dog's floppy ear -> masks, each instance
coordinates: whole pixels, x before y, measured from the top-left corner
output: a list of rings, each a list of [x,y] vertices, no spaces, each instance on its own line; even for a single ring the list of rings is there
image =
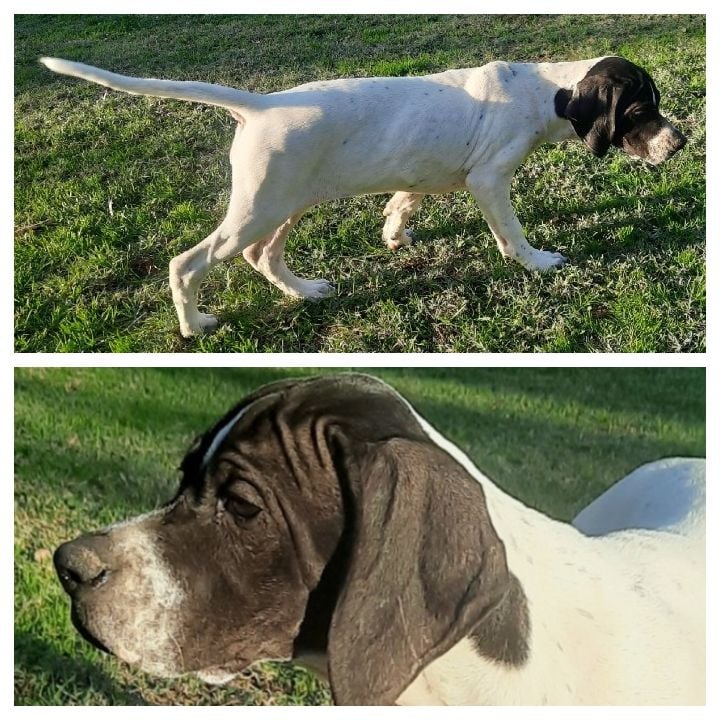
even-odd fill
[[[346,501],[350,535],[347,572],[331,622],[328,641],[328,671],[335,704],[354,705],[392,705],[422,669],[461,640],[498,604],[508,589],[509,578],[504,547],[491,524],[481,486],[452,458],[433,443],[399,439],[368,444],[365,456],[348,469]]]
[[[615,135],[618,113],[619,100],[627,84],[616,78],[611,79],[601,74],[594,74],[586,77],[576,85],[568,102],[563,111],[563,116],[571,122],[577,134],[597,157],[603,157],[607,152]]]

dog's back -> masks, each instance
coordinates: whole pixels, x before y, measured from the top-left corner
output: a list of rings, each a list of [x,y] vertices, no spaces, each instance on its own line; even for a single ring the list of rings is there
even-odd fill
[[[615,484],[578,514],[572,524],[588,536],[599,536],[620,530],[633,529],[662,530],[689,536],[701,536],[704,540],[705,522],[705,460],[689,458],[670,458],[643,465]]]

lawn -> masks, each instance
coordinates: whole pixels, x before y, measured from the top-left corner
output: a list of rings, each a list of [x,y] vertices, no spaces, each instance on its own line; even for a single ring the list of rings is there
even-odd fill
[[[15,421],[15,704],[310,704],[328,702],[327,690],[308,673],[288,665],[269,663],[255,667],[227,687],[212,689],[194,680],[156,680],[102,655],[81,640],[70,624],[67,601],[52,571],[51,550],[79,532],[148,510],[171,496],[177,481],[177,464],[194,438],[251,389],[280,377],[328,371],[257,369],[16,369]],[[505,490],[554,517],[568,520],[604,489],[642,463],[665,456],[705,456],[705,377],[703,368],[631,369],[562,369],[389,369],[373,371],[406,395],[426,418],[473,457],[478,466]]]
[[[15,27],[15,341],[17,351],[137,352],[188,351],[242,352],[513,351],[699,352],[705,349],[705,25],[703,16],[79,16],[17,16]],[[289,238],[287,264],[300,276],[330,278],[337,286],[337,296],[318,303],[289,300],[240,260],[215,269],[201,289],[201,307],[219,315],[221,326],[214,335],[186,340],[180,336],[167,282],[169,260],[207,235],[222,218],[228,197],[229,169],[226,157],[234,127],[227,112],[203,106],[129,96],[51,74],[35,62],[40,55],[64,56],[132,74],[218,82],[261,92],[281,90],[305,81],[346,76],[421,74],[502,59],[525,61],[571,60],[618,53],[650,70],[662,93],[662,107],[691,139],[681,154],[657,170],[634,163],[616,151],[599,161],[576,142],[537,150],[514,180],[514,204],[533,244],[569,255],[572,264],[557,273],[538,277],[502,260],[475,203],[466,192],[429,199],[415,218],[416,245],[392,254],[380,240],[385,196],[368,196],[329,203],[310,210]]]

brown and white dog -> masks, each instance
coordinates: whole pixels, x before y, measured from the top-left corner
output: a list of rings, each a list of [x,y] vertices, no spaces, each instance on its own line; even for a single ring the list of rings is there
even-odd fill
[[[704,702],[705,655],[704,586],[704,460],[663,460],[637,469],[585,509],[571,525],[552,520],[503,493],[463,453],[422,419],[403,397],[382,382],[364,375],[347,374],[273,383],[248,396],[199,439],[182,462],[182,485],[173,500],[158,511],[63,544],[54,554],[58,576],[72,600],[72,616],[78,629],[94,645],[159,676],[193,673],[211,682],[224,682],[254,662],[264,659],[297,660],[328,677],[336,704],[698,704]]]
[[[243,253],[248,262],[287,295],[319,300],[335,290],[329,281],[298,278],[286,266],[283,255],[287,235],[307,208],[331,199],[370,193],[395,193],[385,208],[384,240],[392,250],[411,242],[405,224],[426,195],[469,189],[486,219],[501,253],[533,271],[546,271],[564,265],[563,255],[534,248],[527,241],[510,200],[510,182],[515,171],[533,149],[542,143],[580,138],[596,156],[603,156],[612,145],[656,165],[684,146],[686,139],[659,111],[660,94],[647,72],[618,56],[581,61],[541,64],[493,62],[478,68],[458,69],[421,77],[343,79],[310,83],[286,91],[263,95],[211,84],[127,77],[79,63],[53,58],[40,60],[49,69],[126,92],[198,102],[227,108],[239,123],[231,149],[232,189],[227,217],[208,237],[170,262],[170,284],[182,334],[188,336],[216,328],[216,317],[198,311],[197,298],[201,282],[214,265]]]

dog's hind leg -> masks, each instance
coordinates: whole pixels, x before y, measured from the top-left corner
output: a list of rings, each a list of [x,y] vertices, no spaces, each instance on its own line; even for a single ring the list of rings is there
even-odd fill
[[[243,255],[250,265],[286,294],[295,297],[317,300],[325,298],[334,293],[334,287],[330,282],[324,279],[303,279],[293,274],[288,268],[284,260],[284,250],[287,237],[290,231],[302,215],[301,211],[289,218],[273,232],[252,245],[243,249]]]
[[[198,288],[211,269],[220,262],[233,258],[247,247],[261,240],[275,228],[292,208],[276,208],[270,203],[260,203],[255,196],[251,198],[244,192],[237,191],[234,187],[226,217],[214,231],[194,247],[172,259],[169,267],[170,285],[182,335],[186,337],[214,330],[217,324],[216,317],[198,311],[197,302]]]
[[[382,236],[389,249],[395,250],[412,242],[412,237],[405,227],[409,218],[417,209],[425,196],[424,194],[401,192],[397,192],[390,198],[382,214],[386,217]]]
[[[197,302],[198,288],[211,269],[221,261],[230,260],[241,252],[257,243],[279,245],[279,258],[282,265],[282,249],[287,233],[299,216],[297,205],[288,204],[263,185],[263,159],[251,157],[242,146],[243,128],[238,125],[230,154],[232,169],[232,187],[228,210],[225,218],[215,230],[193,248],[175,257],[170,263],[170,284],[182,335],[186,337],[214,330],[217,324],[215,316],[198,312]],[[248,167],[259,169],[255,174],[246,172]]]

